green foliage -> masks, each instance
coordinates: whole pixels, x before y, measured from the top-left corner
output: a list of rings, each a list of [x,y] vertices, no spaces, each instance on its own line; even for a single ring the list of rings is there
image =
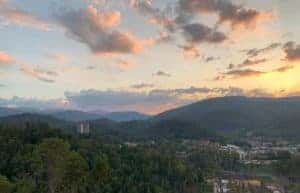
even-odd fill
[[[53,129],[47,124],[38,124],[28,123],[24,127],[0,126],[0,152],[1,156],[0,167],[1,174],[5,176],[0,178],[0,192],[3,193],[138,193],[142,192],[151,193],[182,193],[205,192],[207,189],[207,185],[204,179],[204,173],[202,168],[196,168],[196,165],[190,164],[187,160],[177,159],[173,150],[169,151],[164,147],[140,146],[132,148],[124,146],[122,142],[102,142],[101,137],[93,136],[88,136],[80,137],[76,135],[67,135],[57,129]]]
[[[18,179],[16,183],[16,188],[15,192],[18,193],[34,193],[34,191],[36,188],[35,183],[33,179],[29,177],[24,177],[26,178]]]
[[[3,193],[11,193],[13,189],[14,185],[5,177],[4,176],[0,176],[0,192]]]
[[[290,159],[288,159],[277,162],[274,166],[275,171],[280,175],[287,176],[289,176],[293,178],[300,178],[300,154],[292,156]]]

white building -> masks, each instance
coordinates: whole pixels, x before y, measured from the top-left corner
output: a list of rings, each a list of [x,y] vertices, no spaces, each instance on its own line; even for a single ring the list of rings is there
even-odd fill
[[[78,133],[83,134],[89,134],[90,132],[90,126],[88,122],[81,122],[79,125],[78,129]]]

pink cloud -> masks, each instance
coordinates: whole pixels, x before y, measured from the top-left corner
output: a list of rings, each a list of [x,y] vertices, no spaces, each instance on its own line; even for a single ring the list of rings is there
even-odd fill
[[[1,51],[0,52],[0,67],[1,65],[5,65],[12,64],[14,61],[14,59],[6,53]]]
[[[25,74],[32,77],[37,79],[41,81],[50,83],[54,82],[53,76],[54,77],[58,76],[58,74],[54,71],[44,69],[40,68],[34,68],[29,65],[25,64],[21,64],[20,66],[20,70]]]
[[[42,20],[33,14],[19,8],[10,6],[8,2],[9,1],[0,1],[0,23],[16,25],[21,26],[32,27],[41,30],[48,31],[50,28],[48,23]]]
[[[73,10],[65,12],[58,16],[58,19],[61,25],[65,27],[67,35],[75,40],[83,43],[89,47],[93,53],[100,55],[128,54],[135,54],[140,52],[143,48],[145,43],[141,40],[137,38],[129,32],[123,32],[118,30],[114,28],[120,21],[121,17],[120,13],[115,11],[103,12],[98,11],[96,8],[90,6],[85,9]]]
[[[119,24],[121,19],[121,13],[117,11],[110,11],[98,12],[98,11],[95,7],[91,6],[89,6],[86,11],[88,16],[89,20],[93,23],[98,27],[102,28],[106,28],[113,27]]]
[[[189,46],[181,46],[181,47],[183,51],[183,55],[185,59],[191,59],[198,58],[200,56],[200,52],[198,48],[196,46],[192,45],[187,45]]]

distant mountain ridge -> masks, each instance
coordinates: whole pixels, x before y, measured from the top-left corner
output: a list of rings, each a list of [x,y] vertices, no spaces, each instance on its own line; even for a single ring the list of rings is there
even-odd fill
[[[4,117],[17,115],[29,113],[35,114],[48,115],[52,116],[52,117],[66,121],[76,122],[85,121],[90,121],[100,119],[111,119],[111,120],[120,122],[121,121],[145,120],[151,116],[144,114],[136,112],[112,112],[110,113],[101,111],[101,113],[98,112],[100,111],[94,112],[88,112],[72,110],[33,110],[13,108],[6,108],[0,107],[0,117]]]
[[[116,121],[126,121],[143,120],[147,120],[150,116],[148,115],[136,112],[132,112],[128,111],[130,112],[114,112],[103,115],[104,118],[110,119]]]
[[[91,120],[95,120],[101,118],[101,115],[93,113],[85,112],[81,111],[68,110],[64,111],[58,111],[48,114],[55,118],[67,121],[77,122],[82,121]]]
[[[23,112],[19,110],[15,109],[8,108],[4,108],[0,107],[0,117],[4,117],[13,115],[22,114]]]
[[[223,97],[207,99],[182,107],[167,111],[152,117],[134,112],[127,112],[109,113],[105,115],[100,115],[96,113],[89,113],[78,111],[59,111],[48,114],[38,114],[35,116],[46,116],[51,117],[56,120],[61,120],[73,123],[80,121],[89,120],[94,129],[113,129],[118,131],[123,131],[129,135],[150,136],[156,137],[173,135],[180,136],[190,136],[192,132],[195,136],[216,134],[220,136],[231,136],[248,135],[248,133],[255,136],[279,137],[287,139],[300,139],[300,97],[282,98],[252,98],[236,96],[237,97]],[[12,120],[18,121],[21,112],[9,109],[6,114],[9,115],[16,113]],[[0,117],[6,113],[2,107]],[[33,114],[30,118],[35,119]],[[9,116],[8,118],[3,120],[9,120]]]

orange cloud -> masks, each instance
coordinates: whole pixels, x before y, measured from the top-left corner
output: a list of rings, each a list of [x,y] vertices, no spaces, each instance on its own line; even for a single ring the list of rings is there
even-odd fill
[[[290,70],[294,68],[294,66],[292,65],[287,65],[280,67],[272,71],[274,72],[278,72],[282,73]]]
[[[95,24],[98,27],[103,28],[107,28],[115,26],[119,24],[121,19],[121,13],[117,11],[110,11],[98,12],[98,10],[92,6],[89,6],[86,11],[87,11],[87,14],[91,22]]]
[[[229,77],[234,78],[241,78],[250,77],[259,76],[266,73],[267,72],[260,71],[249,69],[245,69],[241,70],[232,70],[224,73],[220,76],[219,76],[214,80],[218,80],[223,79],[229,76]]]
[[[200,56],[200,52],[198,48],[196,46],[192,45],[188,46],[179,46],[182,48],[184,57],[186,59],[192,59],[196,58]]]
[[[247,28],[255,28],[257,24],[273,17],[273,12],[262,12],[255,9],[250,8],[240,5],[236,4],[229,0],[228,1],[220,0],[180,0],[179,5],[180,9],[188,13],[197,14],[201,14],[205,13],[210,14],[216,14],[219,19],[218,24],[227,23],[231,24],[232,29]]]
[[[15,61],[11,58],[12,57],[7,54],[7,53],[0,51],[0,65],[7,65],[12,63]]]
[[[122,32],[116,29],[110,29],[119,23],[120,19],[120,12],[106,12],[100,13],[97,9],[90,6],[86,9],[83,9],[68,11],[58,16],[59,23],[65,27],[67,35],[77,41],[79,41],[85,44],[90,48],[93,53],[100,55],[128,54],[134,54],[138,53],[142,50],[144,45],[143,41],[138,39],[128,32]]]

